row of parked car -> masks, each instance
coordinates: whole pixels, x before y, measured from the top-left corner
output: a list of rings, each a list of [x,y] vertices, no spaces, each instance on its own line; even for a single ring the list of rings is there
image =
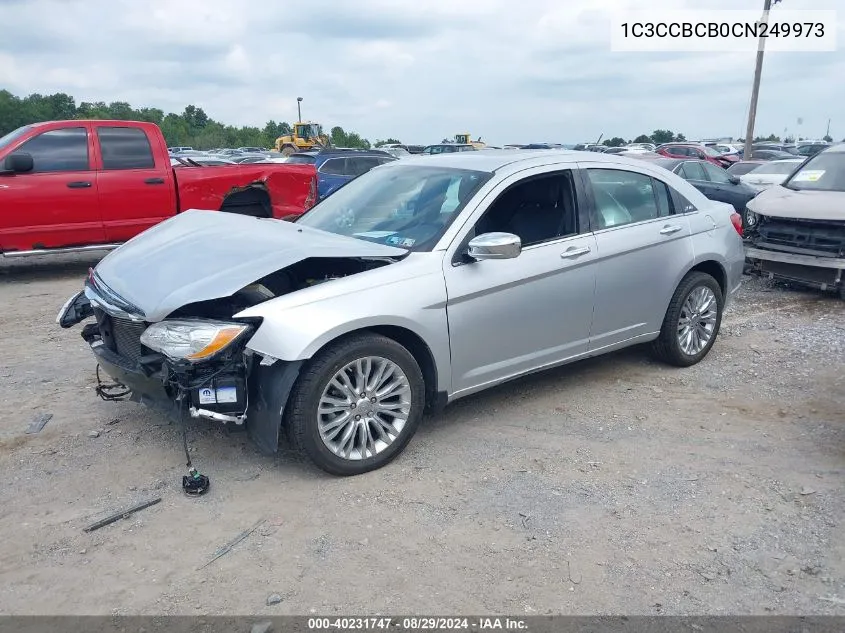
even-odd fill
[[[648,160],[684,178],[710,199],[728,203],[742,216],[743,226],[748,226],[747,205],[761,190],[781,183],[807,157],[828,146],[819,142],[801,145],[765,143],[754,144],[750,160],[742,160],[743,149],[728,143],[668,143],[664,144],[636,143],[621,147],[611,148],[601,145],[579,144],[573,149],[628,156]],[[275,162],[314,165],[317,173],[317,193],[320,201],[351,180],[384,163],[411,156],[407,145],[391,144],[378,149],[368,150],[337,148],[298,152],[286,157],[276,152],[247,147],[199,152],[190,148],[171,148],[174,164],[187,160],[204,165]],[[442,143],[424,147],[416,154],[431,155],[459,152],[503,149],[542,150],[566,149],[561,144],[545,143],[478,148],[472,144]]]

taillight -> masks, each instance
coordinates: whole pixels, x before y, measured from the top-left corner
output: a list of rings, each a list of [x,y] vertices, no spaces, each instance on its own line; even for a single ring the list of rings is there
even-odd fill
[[[742,218],[739,213],[733,212],[730,217],[732,223],[735,229],[741,238],[743,235],[743,227]]]
[[[307,210],[314,206],[316,202],[317,194],[317,179],[315,175],[310,182],[309,191],[304,204],[305,210]]]

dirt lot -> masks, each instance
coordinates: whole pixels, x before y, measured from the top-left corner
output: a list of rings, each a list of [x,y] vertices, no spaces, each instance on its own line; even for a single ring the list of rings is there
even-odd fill
[[[21,614],[566,613],[579,614],[845,613],[845,304],[830,296],[749,279],[725,320],[718,342],[705,362],[686,370],[667,369],[638,348],[543,374],[459,402],[426,423],[404,454],[386,469],[348,480],[329,477],[284,451],[273,459],[259,455],[244,436],[201,423],[192,426],[190,440],[197,465],[212,478],[212,491],[201,499],[185,498],[180,487],[184,459],[178,426],[154,426],[157,417],[135,404],[101,402],[93,392],[94,363],[78,332],[57,329],[54,315],[96,259],[88,257],[0,264],[0,402],[0,614]],[[91,521],[158,494],[162,503],[90,534],[81,530]],[[228,554],[197,572],[218,548],[261,519],[266,521]],[[26,436],[25,429],[40,412],[54,415],[42,432]],[[271,593],[282,601],[267,607]]]

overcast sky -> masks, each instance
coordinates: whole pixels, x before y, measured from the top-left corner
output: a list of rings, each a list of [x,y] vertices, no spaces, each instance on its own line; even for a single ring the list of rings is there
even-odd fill
[[[296,96],[303,96],[303,116],[327,126],[341,125],[372,140],[394,136],[408,143],[429,143],[465,131],[493,143],[594,140],[600,135],[631,137],[665,127],[691,138],[743,134],[755,55],[731,53],[611,53],[609,12],[643,2],[633,0],[221,0],[0,0],[0,86],[16,94],[67,92],[80,101],[122,101],[179,112],[189,103],[200,106],[214,119],[238,125],[262,125],[270,119],[291,121],[296,118]],[[756,131],[760,134],[795,132],[812,137],[823,136],[829,117],[835,139],[845,138],[845,6],[839,7],[839,51],[831,53],[772,53],[766,56]],[[650,5],[674,8],[761,9],[762,0],[649,0]],[[835,9],[843,0],[785,0],[777,6],[792,9]]]

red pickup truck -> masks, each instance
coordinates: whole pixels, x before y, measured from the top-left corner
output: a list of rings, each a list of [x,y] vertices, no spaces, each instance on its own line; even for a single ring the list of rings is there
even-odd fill
[[[0,254],[6,257],[113,248],[159,222],[187,209],[219,210],[280,219],[296,219],[317,201],[316,169],[310,164],[263,164],[208,166],[185,164],[173,165],[161,130],[153,123],[103,120],[72,120],[45,122],[24,126],[0,138]]]

